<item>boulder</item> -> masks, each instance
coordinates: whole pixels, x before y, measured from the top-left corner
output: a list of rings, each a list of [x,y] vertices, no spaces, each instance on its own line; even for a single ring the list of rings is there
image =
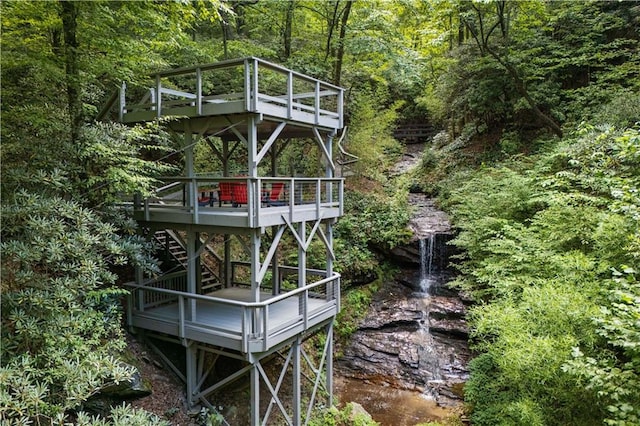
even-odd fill
[[[137,368],[131,365],[125,364],[126,367],[136,369],[130,380],[111,385],[101,390],[101,395],[117,400],[134,399],[151,395],[152,392],[150,387],[145,384],[139,371]]]

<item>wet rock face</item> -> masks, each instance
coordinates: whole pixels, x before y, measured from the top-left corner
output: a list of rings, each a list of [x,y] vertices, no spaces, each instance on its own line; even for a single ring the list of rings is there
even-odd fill
[[[389,251],[386,256],[397,263],[405,266],[416,267],[420,266],[422,260],[420,239],[416,239],[407,244],[398,246]],[[455,248],[449,245],[448,242],[455,237],[451,232],[446,234],[437,234],[433,235],[434,241],[433,258],[432,262],[433,270],[441,272],[447,270],[451,255],[455,252]]]
[[[440,405],[457,405],[462,398],[462,387],[468,376],[467,364],[471,356],[467,344],[468,331],[465,319],[465,305],[456,291],[446,286],[452,274],[448,267],[454,248],[446,243],[454,237],[450,222],[446,214],[436,208],[434,200],[423,194],[410,194],[409,202],[415,209],[409,224],[414,236],[409,244],[384,252],[385,256],[404,267],[394,281],[383,284],[374,299],[367,315],[336,364],[338,375],[366,380],[403,389],[416,390],[432,397]]]
[[[466,366],[470,356],[466,343],[467,330],[464,318],[465,307],[459,300],[444,296],[431,297],[417,294],[410,288],[395,281],[384,285],[373,302],[369,313],[354,335],[342,358],[336,363],[340,375],[389,383],[393,386],[405,389],[413,389],[432,395],[437,402],[448,406],[460,399],[459,389],[468,376]]]
[[[425,194],[419,193],[411,193],[409,196],[409,203],[415,210],[409,223],[409,227],[414,235],[414,240],[418,240],[423,239],[431,235],[448,234],[452,234],[452,226],[447,214],[436,207],[435,199],[432,198]]]
[[[118,400],[132,399],[144,397],[150,395],[152,392],[149,386],[144,382],[141,374],[137,368],[130,365],[124,364],[135,369],[134,373],[130,379],[107,387],[101,390],[100,394]]]
[[[409,202],[415,210],[414,210],[408,226],[413,235],[411,241],[407,244],[396,247],[385,254],[391,259],[405,266],[419,266],[422,260],[421,247],[425,240],[433,240],[434,245],[432,262],[436,271],[444,271],[448,266],[449,258],[455,251],[454,247],[447,243],[454,237],[452,226],[446,213],[436,207],[435,200],[424,194],[409,194]]]

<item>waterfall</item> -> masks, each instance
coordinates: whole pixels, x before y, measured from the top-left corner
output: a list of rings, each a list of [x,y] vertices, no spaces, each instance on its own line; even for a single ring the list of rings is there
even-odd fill
[[[426,238],[420,239],[419,243],[420,253],[420,277],[419,288],[421,293],[428,293],[433,282],[432,269],[434,255],[435,239],[435,234],[431,234]]]

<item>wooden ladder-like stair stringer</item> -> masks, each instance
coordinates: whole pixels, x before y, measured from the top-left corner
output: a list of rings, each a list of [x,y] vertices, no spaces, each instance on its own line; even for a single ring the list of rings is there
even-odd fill
[[[180,235],[170,230],[159,230],[154,233],[154,239],[163,249],[164,253],[167,258],[180,265],[186,270],[188,261],[187,251],[183,240]],[[202,295],[223,288],[222,281],[219,274],[211,264],[213,263],[222,264],[222,260],[210,247],[205,247],[204,254],[205,260],[200,262],[201,269],[202,269],[201,289]]]

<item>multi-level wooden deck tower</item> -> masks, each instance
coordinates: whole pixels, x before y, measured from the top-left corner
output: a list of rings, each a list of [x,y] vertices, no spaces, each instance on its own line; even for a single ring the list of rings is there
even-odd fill
[[[333,225],[343,210],[343,181],[334,177],[335,166],[332,157],[332,139],[343,126],[343,89],[335,86],[253,57],[162,72],[155,75],[155,86],[145,93],[120,93],[118,120],[128,124],[173,116],[167,123],[183,143],[184,171],[182,176],[166,178],[166,185],[158,189],[155,197],[133,201],[133,216],[170,253],[186,252],[169,272],[155,278],[139,275],[131,288],[127,322],[133,328],[162,341],[180,342],[186,350],[186,369],[174,368],[186,383],[188,403],[211,405],[207,397],[223,386],[248,374],[250,378],[250,424],[302,424],[322,393],[331,401],[333,321],[340,308],[340,276],[333,269]],[[315,157],[320,159],[317,176],[286,176],[278,163],[286,145],[302,141],[317,148]],[[211,162],[220,169],[204,175],[194,168],[194,145],[201,143],[210,148]],[[210,372],[219,356],[237,359],[238,368],[211,385]],[[301,342],[315,333],[326,333],[321,356],[307,354]],[[277,383],[270,381],[263,364],[277,353],[283,360]],[[310,265],[306,255],[311,245],[322,245],[323,266]],[[285,241],[298,255],[289,257],[289,266],[279,254]],[[285,398],[280,392],[282,388],[292,393]],[[231,169],[240,162],[242,171]],[[286,377],[293,381],[282,386]]]

